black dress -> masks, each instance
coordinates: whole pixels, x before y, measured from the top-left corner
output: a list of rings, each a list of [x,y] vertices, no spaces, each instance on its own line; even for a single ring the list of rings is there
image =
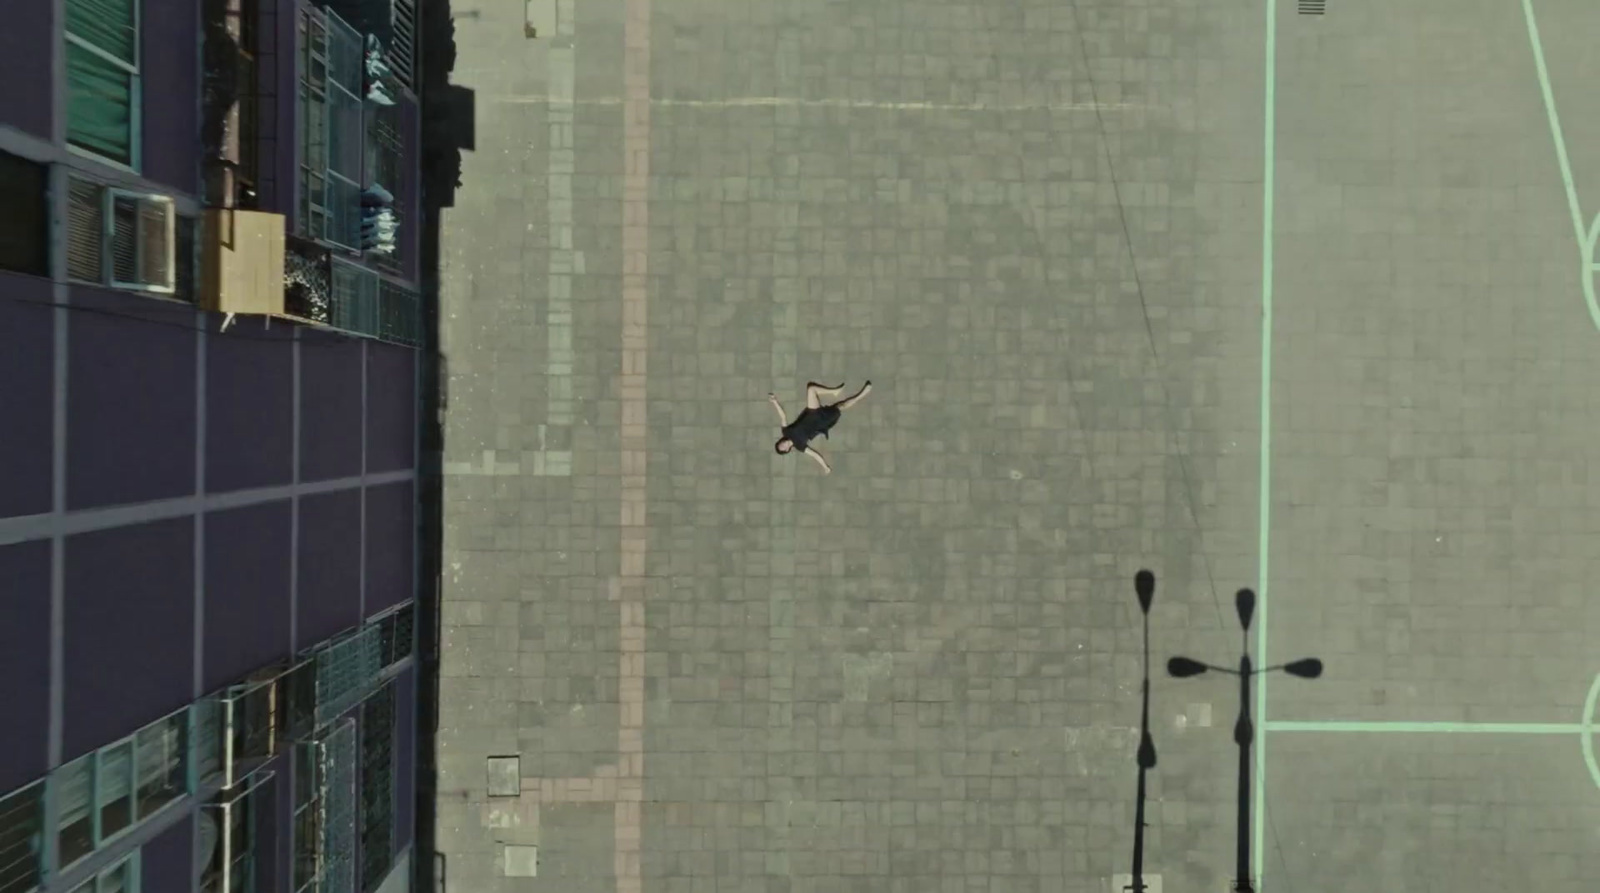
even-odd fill
[[[828,431],[838,422],[842,411],[832,404],[814,409],[806,408],[788,425],[781,429],[781,434],[792,442],[794,450],[803,451],[811,440],[819,436],[827,439]]]

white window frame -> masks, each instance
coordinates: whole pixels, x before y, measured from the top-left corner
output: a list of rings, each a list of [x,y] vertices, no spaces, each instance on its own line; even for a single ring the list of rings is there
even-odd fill
[[[178,264],[183,261],[177,250],[177,208],[173,197],[152,192],[115,187],[86,177],[69,175],[68,202],[72,202],[70,181],[75,180],[100,190],[100,231],[98,238],[100,268],[98,280],[86,280],[68,274],[70,280],[123,290],[170,297],[176,296],[178,280]],[[143,204],[147,203],[163,206],[165,210],[167,258],[166,264],[167,278],[166,283],[149,283],[119,280],[115,277],[112,248],[116,237],[116,223],[115,206],[118,199],[128,199]],[[136,259],[142,248],[142,233],[135,223],[134,235]]]
[[[126,290],[143,291],[166,295],[175,294],[177,281],[177,216],[175,204],[171,197],[147,192],[107,187],[104,210],[105,230],[103,241],[103,254],[107,282],[114,288]],[[114,207],[118,198],[134,200],[142,205],[146,203],[163,206],[165,210],[165,243],[168,256],[165,263],[167,275],[165,284],[116,280],[109,248],[116,236]],[[142,254],[143,231],[138,225],[136,216],[134,233],[136,258]]]
[[[130,78],[130,132],[129,163],[125,164],[73,144],[69,140],[66,144],[68,152],[117,169],[137,173],[142,170],[142,0],[130,0],[133,7],[133,51],[134,61],[132,65],[103,50],[89,41],[73,34],[63,26],[63,31],[66,41],[87,50],[127,72]]]

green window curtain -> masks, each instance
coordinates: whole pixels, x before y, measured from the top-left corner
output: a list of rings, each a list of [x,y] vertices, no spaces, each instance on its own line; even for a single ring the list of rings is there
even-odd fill
[[[131,66],[138,65],[137,53],[136,0],[66,0],[66,26],[68,32]]]
[[[134,97],[134,77],[127,71],[90,50],[69,41],[66,46],[68,82],[68,142],[124,165],[132,165]]]

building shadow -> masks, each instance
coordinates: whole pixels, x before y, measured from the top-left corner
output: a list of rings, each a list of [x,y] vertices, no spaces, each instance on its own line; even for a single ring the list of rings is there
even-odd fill
[[[420,4],[419,41],[422,156],[421,161],[422,222],[419,261],[421,332],[419,359],[419,495],[418,684],[414,888],[425,893],[447,890],[447,859],[437,848],[439,690],[441,650],[441,576],[443,539],[442,494],[443,418],[448,404],[446,360],[440,349],[440,231],[443,209],[453,207],[461,175],[461,152],[475,147],[475,99],[473,91],[450,82],[457,54],[450,0],[432,0]]]

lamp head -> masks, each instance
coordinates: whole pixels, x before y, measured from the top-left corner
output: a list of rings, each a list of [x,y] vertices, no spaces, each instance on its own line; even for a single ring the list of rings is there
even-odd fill
[[[1291,675],[1307,679],[1315,679],[1321,676],[1323,671],[1323,665],[1319,658],[1304,658],[1284,665],[1283,670]]]
[[[1155,588],[1155,575],[1149,570],[1141,569],[1136,573],[1134,581],[1136,592],[1142,612],[1148,614],[1152,605]]]
[[[1236,612],[1243,629],[1248,630],[1251,625],[1256,604],[1256,597],[1254,592],[1247,588],[1239,590],[1236,594]]]

